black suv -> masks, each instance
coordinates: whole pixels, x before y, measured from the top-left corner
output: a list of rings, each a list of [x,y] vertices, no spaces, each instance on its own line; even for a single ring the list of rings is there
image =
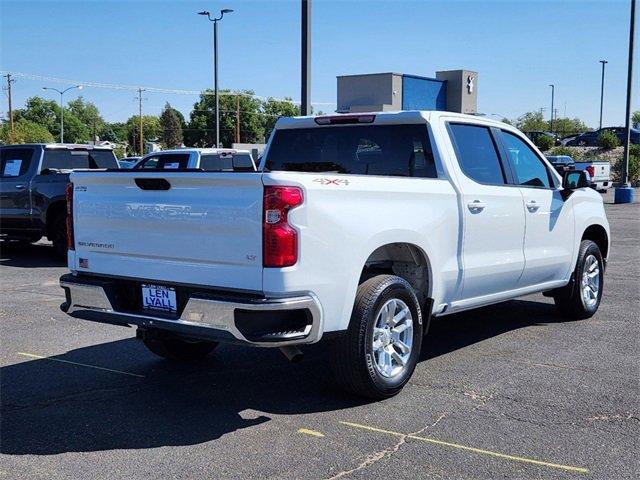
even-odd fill
[[[118,168],[117,160],[111,148],[76,144],[24,144],[0,146],[0,233],[4,240],[13,240],[24,243],[35,242],[44,236],[53,242],[56,253],[62,256],[66,255],[66,211],[65,188],[69,180],[69,172],[74,169],[85,169]]]
[[[592,131],[581,134],[566,143],[567,146],[598,146],[598,141],[601,134],[608,131],[614,133],[618,138],[620,144],[622,145],[626,140],[626,132],[624,127],[606,127],[599,130]],[[630,132],[630,144],[640,144],[640,130],[631,127]]]

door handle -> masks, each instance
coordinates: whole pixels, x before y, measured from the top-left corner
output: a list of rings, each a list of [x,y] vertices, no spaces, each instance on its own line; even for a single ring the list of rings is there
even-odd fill
[[[473,202],[468,203],[468,207],[472,214],[473,213],[478,213],[482,212],[485,208],[486,207],[485,203],[478,200],[474,200]]]
[[[532,200],[526,203],[526,205],[527,209],[532,213],[537,211],[540,207],[540,205],[534,200]]]
[[[23,184],[19,184],[15,185],[15,187],[17,190],[23,190],[27,187]]]

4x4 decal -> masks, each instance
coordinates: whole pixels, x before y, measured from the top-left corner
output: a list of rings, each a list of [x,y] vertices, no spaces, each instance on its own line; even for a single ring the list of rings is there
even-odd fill
[[[314,179],[313,182],[317,182],[324,186],[333,185],[339,186],[342,185],[348,185],[349,181],[346,179],[334,178],[336,179],[324,178],[317,178],[319,179]]]

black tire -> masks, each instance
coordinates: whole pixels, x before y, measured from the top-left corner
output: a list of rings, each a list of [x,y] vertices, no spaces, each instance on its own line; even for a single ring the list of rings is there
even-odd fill
[[[604,263],[602,255],[597,244],[590,240],[583,240],[580,245],[576,267],[574,272],[572,284],[559,290],[554,297],[555,304],[559,311],[565,318],[577,320],[590,318],[595,314],[601,301],[604,284]],[[585,286],[583,283],[583,278],[585,271],[589,264],[593,264],[592,258],[596,259],[599,272],[596,276],[598,281],[598,286],[597,293],[594,299],[588,301],[584,298],[583,293]]]
[[[52,241],[54,250],[56,255],[61,258],[66,258],[67,254],[67,233],[66,214],[60,214],[54,218],[51,228],[50,235],[51,235],[50,240]]]
[[[407,281],[399,277],[391,275],[378,275],[368,279],[359,285],[349,327],[346,333],[333,341],[329,349],[330,361],[337,383],[343,388],[357,395],[375,399],[383,399],[396,395],[409,380],[418,362],[423,335],[423,325],[421,308],[413,289]],[[404,366],[397,374],[389,377],[382,375],[377,366],[373,348],[373,340],[375,322],[383,306],[392,299],[399,299],[408,307],[411,313],[413,330],[411,350]]]
[[[187,362],[196,362],[202,360],[208,355],[217,347],[218,343],[207,341],[190,342],[177,338],[144,338],[143,342],[148,349],[153,353],[163,358],[174,361]]]

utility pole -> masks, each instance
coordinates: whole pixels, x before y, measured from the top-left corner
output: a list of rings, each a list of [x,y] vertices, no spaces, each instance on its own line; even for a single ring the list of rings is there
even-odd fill
[[[236,143],[240,143],[240,95],[237,95],[236,98]]]
[[[139,113],[139,132],[140,154],[144,157],[144,141],[143,126],[142,105],[142,100],[143,102],[142,94],[145,90],[141,88],[138,88]]]
[[[603,107],[604,86],[605,78],[605,65],[609,62],[605,60],[599,60],[602,65],[601,91],[600,107],[599,128],[600,129],[602,129]]]
[[[550,86],[552,90],[551,96],[551,100],[550,121],[550,129],[553,134],[554,106],[554,101],[555,85],[553,84],[548,85]]]
[[[15,79],[12,79],[10,73],[4,76],[7,78],[8,101],[10,128],[12,135],[14,132],[14,122],[13,118],[12,99],[12,83],[15,82]]]
[[[311,101],[310,97],[311,89],[311,4],[312,0],[302,0],[301,9],[301,103],[300,107],[301,115],[311,115]]]

